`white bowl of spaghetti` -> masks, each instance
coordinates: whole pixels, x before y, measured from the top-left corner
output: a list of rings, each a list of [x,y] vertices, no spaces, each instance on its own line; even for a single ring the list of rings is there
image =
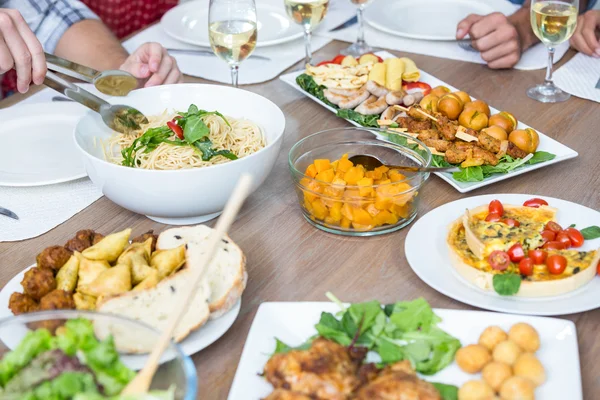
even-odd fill
[[[279,152],[285,126],[285,118],[281,110],[268,99],[248,91],[224,86],[200,84],[179,84],[140,89],[132,92],[125,98],[116,98],[109,102],[131,105],[148,117],[149,125],[143,125],[131,135],[120,134],[108,128],[97,113],[89,112],[78,123],[75,130],[75,143],[82,153],[87,175],[102,190],[103,194],[118,205],[162,223],[177,225],[200,223],[216,217],[220,214],[240,175],[245,171],[253,176],[253,191],[260,186],[271,171]]]

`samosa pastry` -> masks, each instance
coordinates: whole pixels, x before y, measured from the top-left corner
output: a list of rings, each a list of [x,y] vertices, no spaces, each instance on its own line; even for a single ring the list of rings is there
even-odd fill
[[[159,250],[153,253],[150,265],[158,271],[160,281],[161,280],[178,270],[185,262],[185,247],[183,245],[176,248],[165,250]]]
[[[79,270],[80,258],[81,256],[79,252],[75,252],[65,264],[60,269],[56,276],[57,289],[63,290],[67,292],[71,293],[75,290],[77,283]]]
[[[85,285],[92,283],[101,273],[111,268],[107,261],[98,261],[90,260],[85,257],[80,257],[79,262],[79,266],[77,287],[78,289]]]
[[[139,291],[149,289],[156,287],[159,281],[159,277],[158,272],[157,270],[151,269],[151,273],[142,281],[133,288],[133,291]]]
[[[96,297],[120,294],[128,291],[132,288],[130,267],[126,265],[117,265],[101,273],[94,281],[87,285],[82,286],[77,290],[81,293]]]
[[[96,310],[96,297],[91,296],[80,293],[74,293],[73,298],[77,310]]]
[[[404,64],[404,71],[402,75],[402,79],[407,82],[417,82],[420,78],[420,72],[414,61],[407,57],[403,57],[399,59],[402,60]]]
[[[131,275],[132,285],[136,285],[143,281],[148,277],[154,273],[157,273],[157,277],[158,275],[157,270],[149,266],[145,259],[138,255],[137,254],[137,258],[132,259],[131,271]]]
[[[105,260],[111,263],[117,260],[127,245],[131,234],[132,229],[126,229],[126,230],[109,235],[105,237],[99,242],[91,247],[85,249],[82,253],[83,256],[91,260]]]
[[[141,256],[147,260],[149,260],[152,252],[152,238],[148,238],[147,240],[141,243],[132,243],[126,247],[122,254],[117,258],[117,264],[131,264],[130,258],[137,256]]]

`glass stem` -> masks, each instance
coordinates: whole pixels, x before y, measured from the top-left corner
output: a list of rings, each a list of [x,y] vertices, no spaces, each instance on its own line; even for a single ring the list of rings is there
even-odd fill
[[[363,10],[362,6],[359,6],[357,10],[357,20],[358,28],[357,39],[356,43],[359,45],[363,45],[365,44],[364,35],[364,25],[363,14]]]
[[[552,86],[553,84],[552,76],[553,74],[553,59],[555,51],[556,50],[552,47],[548,47],[548,63],[546,72],[545,83],[548,85]]]
[[[237,65],[231,65],[231,74],[232,86],[234,87],[238,87],[238,78],[239,66]]]
[[[305,27],[304,32],[305,52],[305,63],[307,64],[311,64],[312,62],[312,56],[311,43],[310,45],[311,39],[311,33],[310,28]]]

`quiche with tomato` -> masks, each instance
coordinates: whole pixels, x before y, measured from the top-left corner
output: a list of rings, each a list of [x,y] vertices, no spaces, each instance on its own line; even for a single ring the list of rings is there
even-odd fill
[[[465,212],[463,216],[450,225],[447,241],[452,265],[463,278],[485,290],[495,290],[501,294],[512,294],[523,297],[555,296],[575,290],[592,280],[596,274],[596,267],[600,259],[600,251],[580,251],[575,249],[582,246],[584,241],[583,235],[576,229],[570,227],[563,229],[555,220],[557,210],[545,204],[538,204],[534,207],[530,206],[503,205],[495,199],[489,206],[482,206]],[[509,275],[514,276],[518,285],[512,293],[504,293],[498,290],[495,282]]]

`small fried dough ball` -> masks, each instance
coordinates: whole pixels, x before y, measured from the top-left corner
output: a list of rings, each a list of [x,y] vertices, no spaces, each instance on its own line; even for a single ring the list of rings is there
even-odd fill
[[[67,292],[62,290],[56,289],[51,292],[45,296],[40,300],[40,310],[46,310],[69,309],[75,309],[75,304],[73,298],[71,294]]]
[[[39,254],[36,259],[38,267],[43,268],[48,268],[52,270],[56,273],[69,259],[73,253],[71,251],[61,246],[52,246],[45,249]]]
[[[459,367],[464,371],[471,374],[480,372],[486,364],[491,361],[490,353],[487,348],[478,344],[473,344],[461,348],[456,352],[455,360]]]
[[[81,252],[86,249],[90,247],[100,241],[104,236],[92,230],[81,230],[76,233],[75,237],[71,239],[65,244],[65,248],[71,251],[76,251]]]
[[[484,346],[492,352],[497,344],[508,339],[508,335],[501,328],[497,326],[488,326],[482,333],[479,338],[479,344]]]
[[[9,308],[14,315],[18,315],[26,313],[33,312],[37,311],[39,306],[37,302],[32,298],[29,295],[16,292],[11,295],[9,302]]]
[[[503,382],[512,376],[512,372],[511,367],[507,364],[501,362],[493,361],[485,366],[482,371],[482,377],[487,384],[495,391],[499,391],[500,388]]]
[[[458,400],[494,400],[495,394],[493,390],[489,385],[482,381],[476,380],[472,380],[467,382],[459,389],[458,394]]]
[[[541,385],[546,381],[546,376],[544,368],[540,361],[533,354],[529,353],[525,353],[520,355],[513,367],[514,369],[514,373],[516,376],[520,376],[530,380],[536,387]]]
[[[503,362],[511,366],[514,364],[518,357],[522,352],[521,348],[516,344],[510,340],[506,340],[496,345],[492,354],[494,361]]]
[[[21,283],[25,293],[38,302],[43,297],[55,289],[57,285],[55,280],[53,271],[47,268],[34,267],[28,270],[24,275],[24,277]]]
[[[502,400],[534,400],[535,396],[534,393],[535,389],[533,383],[527,379],[519,376],[513,376],[505,381],[502,385],[499,393]]]
[[[132,243],[144,243],[148,238],[152,238],[151,250],[153,253],[156,249],[156,245],[158,237],[158,235],[155,235],[153,230],[150,230],[145,233],[132,239]]]
[[[524,351],[529,352],[535,352],[539,349],[540,345],[540,340],[539,335],[535,328],[530,325],[526,323],[518,323],[513,325],[509,331],[509,339],[521,347]]]

